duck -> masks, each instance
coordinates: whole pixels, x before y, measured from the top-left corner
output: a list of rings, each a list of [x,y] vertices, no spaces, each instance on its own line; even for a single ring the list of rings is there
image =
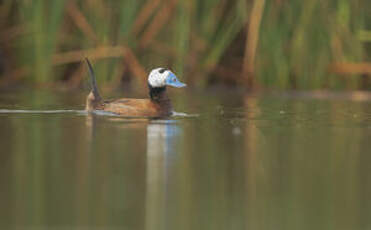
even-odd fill
[[[153,69],[149,74],[147,82],[149,93],[149,98],[144,99],[124,98],[109,100],[103,100],[99,92],[97,87],[95,74],[92,66],[88,58],[85,58],[88,68],[91,81],[91,90],[86,99],[86,105],[85,109],[87,112],[102,111],[113,113],[113,114],[128,117],[167,117],[171,116],[174,112],[171,101],[167,94],[166,87],[169,86],[177,88],[181,88],[186,86],[186,84],[179,81],[176,75],[169,69],[161,67]]]

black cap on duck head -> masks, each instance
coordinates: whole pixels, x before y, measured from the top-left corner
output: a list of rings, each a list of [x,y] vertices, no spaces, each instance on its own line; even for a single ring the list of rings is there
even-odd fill
[[[186,84],[179,81],[174,73],[169,70],[165,68],[156,68],[151,71],[148,78],[148,83],[151,89],[152,88],[160,88],[168,86],[170,86],[178,88],[184,87],[187,85]]]

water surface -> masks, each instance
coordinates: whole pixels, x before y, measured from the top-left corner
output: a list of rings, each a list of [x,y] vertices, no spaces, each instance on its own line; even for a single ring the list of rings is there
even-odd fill
[[[213,229],[371,229],[371,175],[370,171],[371,103],[369,94],[347,94],[265,93],[252,95],[226,90],[209,90],[205,92],[185,91],[172,91],[173,104],[178,112],[200,115],[193,117],[176,116],[169,119],[146,120],[97,115],[88,115],[82,111],[86,92],[58,92],[39,90],[0,93],[0,142],[1,146],[0,163],[0,229],[188,229],[196,230]]]

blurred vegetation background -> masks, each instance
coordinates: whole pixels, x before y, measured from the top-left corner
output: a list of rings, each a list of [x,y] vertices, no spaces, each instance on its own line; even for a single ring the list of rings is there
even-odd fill
[[[249,88],[310,89],[371,89],[371,2],[367,0],[306,0],[124,0],[120,1],[110,0],[0,0],[0,85],[4,87],[15,85],[49,86],[62,84],[68,87],[80,87],[86,78],[86,66],[82,61],[85,56],[93,60],[98,77],[99,84],[108,87],[116,87],[123,84],[145,85],[147,74],[152,68],[159,66],[170,67],[183,81],[200,88],[215,84],[241,85]]]

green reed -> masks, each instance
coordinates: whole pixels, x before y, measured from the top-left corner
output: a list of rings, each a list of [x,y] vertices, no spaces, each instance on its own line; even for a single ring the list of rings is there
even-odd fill
[[[56,50],[59,40],[59,31],[63,18],[63,12],[65,1],[59,1],[35,0],[33,1],[21,1],[16,5],[19,9],[20,24],[26,25],[28,33],[23,37],[21,42],[25,43],[22,50],[20,50],[19,58],[24,60],[32,71],[33,81],[36,82],[46,82],[57,79],[51,79],[51,70],[53,66],[51,60],[52,56]]]
[[[23,32],[15,35],[8,45],[0,42],[0,50],[11,49],[15,55],[13,66],[26,70],[21,77],[15,74],[17,69],[7,72],[1,72],[0,80],[12,78],[19,82],[25,81],[34,84],[62,81],[67,82],[80,82],[84,73],[82,64],[77,63],[78,58],[67,59],[61,64],[55,63],[55,57],[69,51],[78,51],[81,59],[89,54],[86,50],[94,51],[98,47],[120,46],[130,49],[135,56],[121,55],[112,57],[97,52],[93,58],[100,84],[117,82],[125,76],[135,80],[139,72],[146,72],[158,65],[170,67],[188,83],[205,87],[210,79],[227,79],[240,85],[245,77],[242,70],[246,40],[246,30],[251,12],[252,1],[240,0],[192,0],[188,1],[166,0],[138,0],[114,1],[92,0],[48,1],[44,0],[18,1],[5,0],[0,3],[0,9],[4,22],[0,28],[1,35],[5,36],[7,30],[18,26],[23,28]],[[305,1],[295,0],[289,2],[283,1],[266,0],[261,24],[257,31],[260,34],[257,47],[254,78],[258,86],[273,88],[298,88],[302,89],[325,88],[360,88],[363,84],[359,75],[344,76],[333,74],[329,67],[333,63],[350,63],[367,62],[371,55],[365,44],[370,42],[370,20],[366,10],[371,7],[367,0],[332,0],[323,2],[318,0]],[[231,55],[229,50],[241,50]],[[226,59],[234,60],[232,65]],[[139,65],[132,66],[133,61]],[[223,68],[227,73],[220,72]]]

